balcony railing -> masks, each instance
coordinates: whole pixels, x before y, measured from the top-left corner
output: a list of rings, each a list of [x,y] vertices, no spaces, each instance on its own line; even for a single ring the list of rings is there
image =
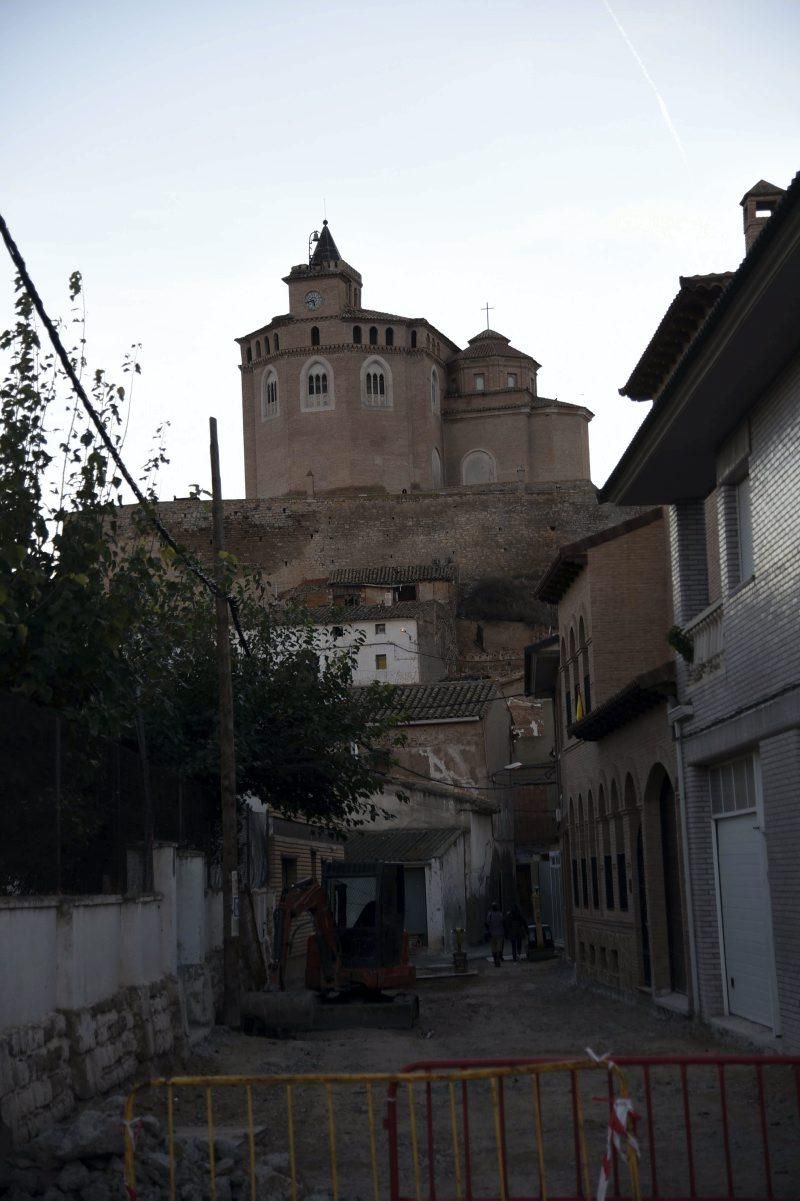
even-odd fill
[[[692,640],[694,651],[693,661],[689,669],[689,678],[693,683],[722,667],[724,656],[723,620],[723,602],[719,600],[702,611],[685,626],[685,634]]]

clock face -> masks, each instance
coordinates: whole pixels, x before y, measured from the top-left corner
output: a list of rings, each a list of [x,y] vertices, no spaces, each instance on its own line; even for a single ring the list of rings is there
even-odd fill
[[[309,310],[317,310],[322,304],[322,298],[319,292],[315,290],[312,290],[307,293],[304,298],[306,305]]]

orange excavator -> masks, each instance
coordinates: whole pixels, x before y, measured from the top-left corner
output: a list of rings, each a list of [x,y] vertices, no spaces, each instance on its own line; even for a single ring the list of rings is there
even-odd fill
[[[337,861],[324,867],[322,884],[311,878],[286,887],[275,909],[272,971],[277,977],[279,992],[249,993],[243,998],[243,1012],[270,1029],[341,1029],[349,1026],[412,1027],[419,1017],[417,993],[404,991],[415,984],[416,970],[409,960],[408,940],[404,927],[404,872],[402,864],[382,862],[356,863]],[[312,918],[314,931],[307,939],[305,969],[306,993],[286,992],[286,978],[295,921],[306,913]]]

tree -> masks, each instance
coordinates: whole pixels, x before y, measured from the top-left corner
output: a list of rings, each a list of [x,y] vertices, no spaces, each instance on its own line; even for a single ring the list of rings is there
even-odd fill
[[[103,738],[133,738],[137,723],[145,732],[151,758],[217,788],[217,764],[213,599],[186,556],[161,545],[148,512],[138,512],[138,537],[123,537],[118,520],[122,482],[97,432],[71,393],[65,402],[64,376],[53,356],[42,352],[30,300],[18,280],[15,326],[0,337],[0,348],[9,354],[9,368],[0,393],[0,687],[54,708]],[[392,745],[399,740],[386,686],[351,687],[356,648],[337,653],[322,644],[306,613],[277,611],[259,572],[243,573],[233,557],[226,558],[227,586],[235,594],[250,648],[249,656],[237,642],[233,647],[238,787],[287,812],[318,821],[345,825],[376,814],[375,800]],[[97,370],[91,388],[93,403],[117,448],[122,446],[130,395]],[[70,296],[80,338],[70,357],[76,370],[86,370],[80,274],[70,278]],[[160,438],[142,476],[153,506],[158,467],[167,460]],[[131,379],[140,372],[133,348],[122,369]]]

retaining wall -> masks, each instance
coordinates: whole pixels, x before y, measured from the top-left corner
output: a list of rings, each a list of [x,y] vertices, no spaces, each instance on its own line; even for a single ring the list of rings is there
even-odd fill
[[[179,1054],[187,1045],[192,1029],[213,1023],[221,941],[221,894],[206,891],[204,856],[194,852],[177,852],[174,844],[158,845],[154,854],[155,894],[136,897],[18,897],[0,898],[0,1140],[4,1126],[15,1143],[23,1143],[52,1122],[67,1115],[78,1102],[121,1086],[159,1057]]]

